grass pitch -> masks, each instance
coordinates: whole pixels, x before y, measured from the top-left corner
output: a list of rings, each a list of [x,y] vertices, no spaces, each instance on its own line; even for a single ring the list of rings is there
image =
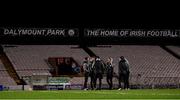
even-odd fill
[[[130,99],[154,99],[152,100],[159,99],[157,100],[164,99],[180,99],[180,89],[141,89],[139,90],[120,90],[122,91],[114,90],[90,90],[86,91],[82,90],[68,90],[50,91],[0,91],[0,100],[7,99],[5,100],[12,99],[10,100],[19,99],[23,100],[27,99],[29,100],[42,99],[40,100],[49,99],[90,99],[88,100],[97,99],[127,99],[125,100]]]

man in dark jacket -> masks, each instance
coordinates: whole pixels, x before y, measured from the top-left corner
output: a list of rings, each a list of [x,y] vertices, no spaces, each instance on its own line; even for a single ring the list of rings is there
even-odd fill
[[[124,89],[129,89],[129,72],[130,74],[129,67],[129,63],[125,57],[123,56],[120,57],[119,66],[119,90],[121,90],[121,82],[125,83],[124,84]]]
[[[109,57],[106,64],[106,70],[107,74],[106,72],[107,78],[107,82],[109,86],[110,91],[111,90],[113,85],[113,80],[112,82],[113,76],[113,68],[112,63],[113,59]]]
[[[94,67],[94,76],[95,74],[94,85],[96,89],[96,84],[98,78],[99,80],[99,88],[97,89],[101,90],[102,79],[103,77],[104,69],[104,65],[100,58],[98,57],[96,57]]]

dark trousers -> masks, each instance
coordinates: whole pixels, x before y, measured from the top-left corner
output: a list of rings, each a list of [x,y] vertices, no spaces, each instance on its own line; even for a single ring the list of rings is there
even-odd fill
[[[95,73],[94,86],[96,88],[97,79],[99,79],[99,85],[98,89],[101,90],[102,80],[103,77],[101,73],[97,73],[96,75]]]
[[[84,88],[87,88],[87,85],[89,74],[88,72],[85,72],[84,77],[85,78],[84,81]]]
[[[124,89],[127,88],[129,88],[129,73],[125,74],[119,74],[119,88],[122,88],[121,83],[122,81],[124,84]]]
[[[90,73],[91,80],[90,81],[91,89],[93,90],[95,87],[94,82],[95,84],[94,79],[95,81],[95,77],[94,73]]]
[[[114,75],[111,75],[107,74],[107,82],[109,86],[109,89],[112,89],[113,85],[113,80],[112,82],[113,76]]]

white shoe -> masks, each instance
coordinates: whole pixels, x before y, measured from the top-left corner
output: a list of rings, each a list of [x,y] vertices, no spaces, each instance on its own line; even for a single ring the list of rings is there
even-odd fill
[[[117,89],[120,90],[121,90],[121,88]]]
[[[85,91],[89,89],[87,88],[84,89]]]

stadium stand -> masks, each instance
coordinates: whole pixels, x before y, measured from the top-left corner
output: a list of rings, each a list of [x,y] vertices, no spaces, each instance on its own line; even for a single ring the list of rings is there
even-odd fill
[[[0,59],[0,84],[6,86],[12,86],[17,85],[15,81],[14,82],[13,78],[10,77],[5,68],[2,62],[1,61]]]
[[[180,46],[168,46],[166,47],[173,51],[180,56]]]
[[[70,82],[72,84],[84,84],[84,78],[82,77],[75,77],[71,79]]]
[[[108,57],[112,57],[114,60],[114,69],[115,73],[118,73],[118,60],[120,56],[125,56],[128,60],[129,61],[131,66],[130,67],[131,74],[130,75],[130,84],[133,85],[150,85],[154,84],[159,85],[159,84],[163,85],[170,84],[180,84],[180,60],[173,56],[162,48],[158,46],[128,45],[107,45],[103,46],[91,47],[87,48],[89,49],[95,54],[100,57],[105,62]],[[89,55],[81,48],[79,48],[75,45],[16,45],[18,46],[10,47],[5,47],[4,45],[4,51],[12,63],[16,71],[20,77],[25,76],[30,76],[34,73],[49,73],[50,67],[51,67],[47,62],[48,57],[72,57],[80,64],[81,64],[83,59]],[[85,77],[73,77],[71,80],[71,84],[83,84],[84,78]],[[113,79],[114,84],[118,85],[118,82],[116,78]],[[107,78],[103,78],[103,84],[107,84],[106,79]],[[177,52],[179,52],[178,49]]]
[[[22,76],[31,75],[36,72],[49,73],[50,67],[47,62],[48,57],[73,57],[79,64],[83,63],[81,61],[84,57],[88,56],[82,49],[76,48],[78,46],[74,45],[18,45],[14,47],[5,47],[4,45],[4,50],[14,66],[18,74],[18,75]]]
[[[131,74],[130,81],[131,84],[135,83],[139,83],[135,81],[142,80],[143,80],[144,85],[146,83],[151,84],[151,82],[158,82],[153,80],[162,80],[161,83],[162,84],[166,84],[172,81],[168,81],[169,79],[171,80],[171,78],[180,77],[180,61],[164,50],[158,46],[146,46],[130,45],[132,46],[126,45],[110,45],[112,46],[98,47],[90,47],[90,48],[95,54],[99,56],[105,61],[106,61],[107,57],[113,57],[115,66],[114,64],[115,70],[114,70],[117,74],[118,68],[118,58],[121,56],[125,56],[128,60],[129,61],[131,66],[130,67]],[[142,79],[137,79],[140,78]],[[139,78],[138,76],[139,74]]]
[[[5,71],[6,70],[4,66],[1,61],[0,59],[0,69],[1,71]]]

